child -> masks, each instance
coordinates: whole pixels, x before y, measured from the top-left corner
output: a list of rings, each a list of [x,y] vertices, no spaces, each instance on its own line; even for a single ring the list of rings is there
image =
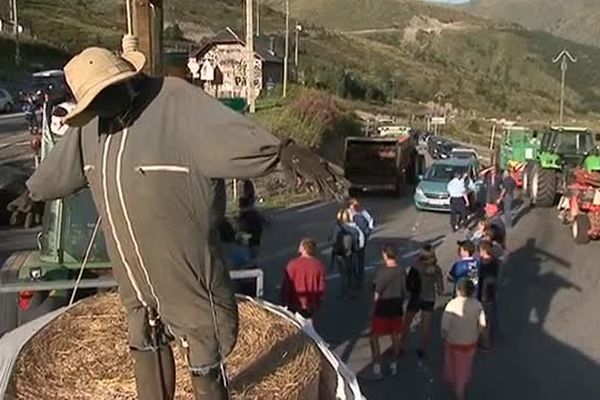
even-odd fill
[[[479,269],[478,262],[474,257],[476,248],[470,240],[458,241],[458,252],[460,259],[454,263],[447,277],[449,281],[454,283],[456,290],[456,285],[461,279],[466,278],[470,280],[474,285],[476,289],[479,281]]]
[[[374,282],[374,306],[371,324],[371,346],[373,362],[373,375],[377,378],[382,378],[380,355],[379,337],[389,335],[391,339],[394,359],[390,364],[390,371],[393,376],[397,373],[397,360],[400,356],[400,337],[403,333],[403,305],[406,294],[406,274],[404,268],[399,266],[395,250],[392,245],[386,244],[382,250],[383,266],[377,272]]]
[[[471,280],[464,278],[458,282],[457,297],[451,300],[446,306],[442,318],[441,334],[444,341],[444,378],[452,387],[457,400],[464,400],[466,387],[471,378],[473,361],[476,353],[479,335],[486,325],[486,319],[481,303],[472,297],[476,289]]]
[[[417,352],[418,358],[424,358],[429,346],[431,321],[434,308],[437,296],[443,294],[443,281],[441,268],[437,265],[437,259],[433,248],[429,245],[425,245],[421,251],[418,259],[416,268],[411,268],[407,277],[407,289],[411,295],[407,307],[407,311],[404,320],[405,329],[408,330],[416,314],[421,313],[421,320],[420,324],[421,332],[421,344]],[[402,335],[402,348],[404,349],[406,345],[407,335]]]

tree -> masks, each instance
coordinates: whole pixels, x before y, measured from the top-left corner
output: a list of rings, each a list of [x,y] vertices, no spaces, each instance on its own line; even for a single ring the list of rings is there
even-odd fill
[[[176,41],[180,41],[184,39],[184,35],[183,32],[178,24],[174,24],[169,26],[164,29],[164,39],[167,40]]]

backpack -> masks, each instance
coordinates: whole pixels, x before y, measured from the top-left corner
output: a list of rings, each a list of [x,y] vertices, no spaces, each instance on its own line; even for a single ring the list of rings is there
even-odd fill
[[[369,224],[369,222],[365,216],[362,212],[358,212],[360,213],[355,214],[353,218],[353,221],[363,233],[364,234],[366,238],[370,236],[371,230]]]
[[[336,256],[348,257],[354,252],[355,248],[355,240],[353,235],[341,226],[339,228],[336,234],[334,246],[333,251]]]

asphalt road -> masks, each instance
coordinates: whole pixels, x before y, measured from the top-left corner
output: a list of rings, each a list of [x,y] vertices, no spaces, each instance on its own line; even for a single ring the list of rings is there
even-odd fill
[[[33,158],[33,154],[29,144],[29,135],[27,131],[27,125],[22,113],[16,114],[0,114],[0,165],[5,164],[19,164],[22,166],[32,167],[30,162]]]
[[[504,267],[504,278],[499,305],[501,335],[497,348],[491,353],[478,355],[470,394],[472,399],[597,399],[600,395],[600,319],[596,310],[600,301],[598,260],[600,253],[599,243],[576,247],[570,238],[569,231],[557,220],[554,209],[522,209],[522,217],[508,238],[510,255]],[[405,398],[410,399],[451,399],[450,395],[441,381],[441,344],[436,323],[433,350],[423,365],[418,364],[414,351],[418,338],[412,336],[408,356],[402,361],[398,376],[380,381],[370,381],[370,353],[367,334],[370,293],[366,289],[359,300],[342,300],[338,299],[339,279],[335,272],[329,271],[327,297],[323,308],[316,320],[316,328],[342,358],[358,375],[364,392],[369,399]],[[436,244],[442,268],[447,270],[455,258],[457,235],[448,233],[448,215],[416,212],[409,197],[398,199],[382,197],[371,197],[363,200],[378,222],[378,227],[369,246],[368,265],[375,266],[379,263],[378,248],[385,242],[392,242],[405,255],[404,264],[412,262],[412,256],[422,243],[429,241]],[[313,236],[321,245],[323,262],[329,261],[327,239],[337,208],[334,204],[319,204],[272,216],[272,224],[266,233],[263,250],[268,298],[277,300],[277,290],[287,258],[293,257],[298,241],[305,236]],[[436,312],[438,323],[440,310]]]

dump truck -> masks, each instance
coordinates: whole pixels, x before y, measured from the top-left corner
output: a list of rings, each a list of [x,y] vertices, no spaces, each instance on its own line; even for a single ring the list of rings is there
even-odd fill
[[[399,130],[397,135],[389,134],[387,129],[386,134],[366,137],[347,137],[345,143],[344,170],[345,178],[350,182],[352,191],[384,190],[393,192],[399,195],[407,194],[410,183],[415,183],[424,163],[416,148],[416,144],[408,132]]]
[[[600,157],[596,141],[596,137],[592,131],[586,128],[570,127],[552,127],[544,132],[541,138],[539,151],[536,158],[528,165],[529,174],[528,178],[531,182],[530,193],[533,206],[550,207],[556,205],[559,197],[565,193],[573,178],[573,170],[582,169],[589,172],[600,171]]]
[[[68,304],[79,279],[75,299],[79,299],[101,291],[116,287],[96,209],[89,189],[84,189],[67,198],[45,202],[41,230],[37,236],[37,250],[16,252],[7,259],[0,270],[0,335],[40,316]],[[41,156],[42,161],[61,137],[52,132],[50,126],[50,110],[56,104],[46,101],[43,108]],[[232,279],[254,280],[253,293],[260,298],[263,292],[263,272],[258,269],[231,271]],[[222,103],[238,111],[245,111],[245,101],[241,99],[222,99]]]
[[[530,190],[530,175],[533,162],[536,158],[539,150],[538,132],[525,127],[520,127],[515,126],[508,127],[503,130],[499,152],[498,161],[500,168],[509,172],[519,187],[523,190],[525,194],[529,194]]]

